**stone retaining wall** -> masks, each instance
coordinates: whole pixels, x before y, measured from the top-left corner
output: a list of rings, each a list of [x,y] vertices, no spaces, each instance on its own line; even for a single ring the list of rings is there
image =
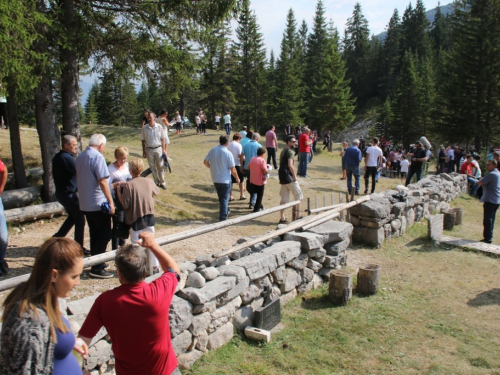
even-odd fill
[[[444,174],[429,176],[414,184],[410,184],[406,187],[402,185],[397,186],[395,190],[389,190],[382,193],[371,194],[370,200],[354,207],[351,210],[351,222],[354,227],[352,239],[354,243],[378,247],[387,239],[404,234],[408,228],[421,219],[435,213],[441,213],[449,209],[449,202],[467,190],[467,177],[458,173]]]
[[[251,246],[231,255],[216,260],[210,256],[200,256],[193,262],[184,262],[179,264],[181,271],[181,281],[173,298],[169,315],[172,343],[181,369],[187,369],[206,352],[220,347],[232,339],[235,329],[242,330],[249,325],[253,325],[254,310],[263,305],[264,299],[261,294],[267,285],[271,290],[271,299],[279,298],[282,306],[297,296],[321,285],[328,277],[331,271],[347,264],[347,249],[350,245],[353,226],[349,223],[331,220],[312,228],[305,232],[290,232],[282,236]],[[114,374],[114,363],[109,336],[103,328],[92,342],[86,368],[92,370],[91,374]],[[97,295],[68,303],[66,308],[74,333],[78,331]],[[237,243],[244,243],[248,238],[241,238]],[[146,281],[151,281],[160,275],[155,275]]]

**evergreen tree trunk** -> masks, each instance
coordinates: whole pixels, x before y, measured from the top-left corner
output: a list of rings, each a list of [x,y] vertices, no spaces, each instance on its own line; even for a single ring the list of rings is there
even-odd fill
[[[43,179],[44,187],[42,193],[42,199],[46,202],[55,201],[55,187],[52,175],[52,162],[54,155],[60,150],[60,137],[55,118],[53,93],[51,76],[48,66],[44,64],[39,64],[34,70],[36,75],[41,78],[35,90],[35,117],[41,151],[43,172],[44,170]],[[41,36],[45,36],[45,38],[41,38],[35,47],[36,52],[43,54],[48,51],[47,38],[47,29],[43,26],[39,26],[38,30]],[[41,13],[47,12],[44,0],[37,0],[37,11]]]
[[[55,187],[52,175],[52,159],[59,150],[60,146],[60,136],[59,131],[55,122],[55,117],[51,83],[48,72],[45,72],[40,82],[35,90],[35,115],[41,150],[43,171],[44,169],[43,180],[44,188],[42,192],[42,197],[45,202],[55,201]]]
[[[66,134],[70,134],[76,136],[81,147],[81,142],[80,119],[78,107],[78,96],[79,92],[78,81],[78,58],[74,43],[71,43],[71,47],[61,48],[60,57],[62,67],[61,78],[62,114],[63,129]],[[61,4],[62,10],[62,23],[70,41],[75,41],[76,30],[75,15],[75,10],[73,0],[62,0]]]
[[[16,189],[28,187],[28,183],[25,170],[20,137],[17,102],[16,97],[16,84],[10,80],[8,83],[8,114],[10,133],[10,137],[12,160]]]

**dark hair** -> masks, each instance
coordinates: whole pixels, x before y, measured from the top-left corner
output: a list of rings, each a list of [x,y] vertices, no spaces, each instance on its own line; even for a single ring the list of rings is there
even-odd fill
[[[129,244],[121,247],[116,251],[115,264],[127,283],[136,283],[141,281],[146,277],[148,268],[147,255],[145,251],[141,246],[134,244]]]
[[[257,156],[260,156],[265,154],[266,153],[266,149],[264,147],[260,147],[257,151]]]
[[[253,133],[251,130],[248,130],[247,135],[246,133],[246,138],[252,139]]]
[[[296,139],[296,136],[292,135],[288,135],[286,138],[286,143],[290,142],[292,139]]]
[[[233,140],[238,140],[242,138],[241,134],[237,133],[236,132],[233,136]]]
[[[274,127],[274,125],[270,125],[269,128],[269,130],[272,130]]]
[[[379,139],[376,137],[375,136],[372,140],[372,143],[373,141],[376,145],[377,144],[379,143]]]
[[[162,109],[160,112],[160,116],[164,114],[167,114],[169,112],[165,109]]]
[[[221,145],[226,145],[229,141],[229,139],[227,135],[221,135],[219,139],[220,146]]]

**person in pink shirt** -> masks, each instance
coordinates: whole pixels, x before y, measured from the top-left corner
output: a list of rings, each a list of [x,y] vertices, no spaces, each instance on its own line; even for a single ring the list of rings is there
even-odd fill
[[[273,124],[266,133],[266,147],[268,155],[267,160],[267,164],[271,164],[270,163],[272,157],[273,164],[275,169],[278,169],[278,167],[276,159],[276,155],[278,150],[278,146],[277,137],[275,131],[275,127]]]
[[[262,203],[265,185],[267,181],[266,175],[270,174],[269,173],[268,167],[264,159],[264,155],[267,150],[261,147],[257,151],[257,156],[253,157],[250,161],[248,165],[248,169],[250,170],[250,178],[249,185],[251,192],[257,194],[257,197],[253,212],[257,212],[263,209]]]

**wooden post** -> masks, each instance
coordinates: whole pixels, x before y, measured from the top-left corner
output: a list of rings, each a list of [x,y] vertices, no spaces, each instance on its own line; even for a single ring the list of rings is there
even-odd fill
[[[315,208],[317,209],[319,207],[318,198],[316,195],[315,200]]]
[[[356,290],[358,294],[367,296],[376,294],[379,288],[380,274],[381,269],[379,265],[373,264],[366,264],[359,267]]]
[[[326,207],[327,205],[327,199],[325,194],[323,197],[323,207]]]
[[[349,269],[341,269],[337,270],[333,270],[330,274],[329,289],[329,298],[332,303],[337,306],[341,306],[346,305],[352,296],[353,272]]]
[[[342,210],[340,215],[340,219],[341,221],[345,221],[345,217],[344,210]],[[343,204],[343,198],[342,193],[339,193],[339,204]]]
[[[311,211],[311,206],[310,199],[308,196],[307,201],[307,212],[309,216],[311,214],[310,209]]]
[[[444,216],[444,224],[443,226],[445,230],[452,230],[455,224],[456,217],[456,213],[454,211],[450,210],[443,212]]]
[[[355,198],[355,187],[352,187],[351,190],[351,196],[350,200],[353,201]]]
[[[334,199],[334,195],[332,192],[331,197],[331,204],[334,205],[335,204]]]
[[[449,210],[455,212],[455,225],[461,225],[463,220],[463,209],[461,208],[453,208]]]
[[[349,222],[350,222],[350,211],[348,208],[346,211],[346,221]],[[349,192],[346,191],[346,202],[349,203],[350,201]]]

